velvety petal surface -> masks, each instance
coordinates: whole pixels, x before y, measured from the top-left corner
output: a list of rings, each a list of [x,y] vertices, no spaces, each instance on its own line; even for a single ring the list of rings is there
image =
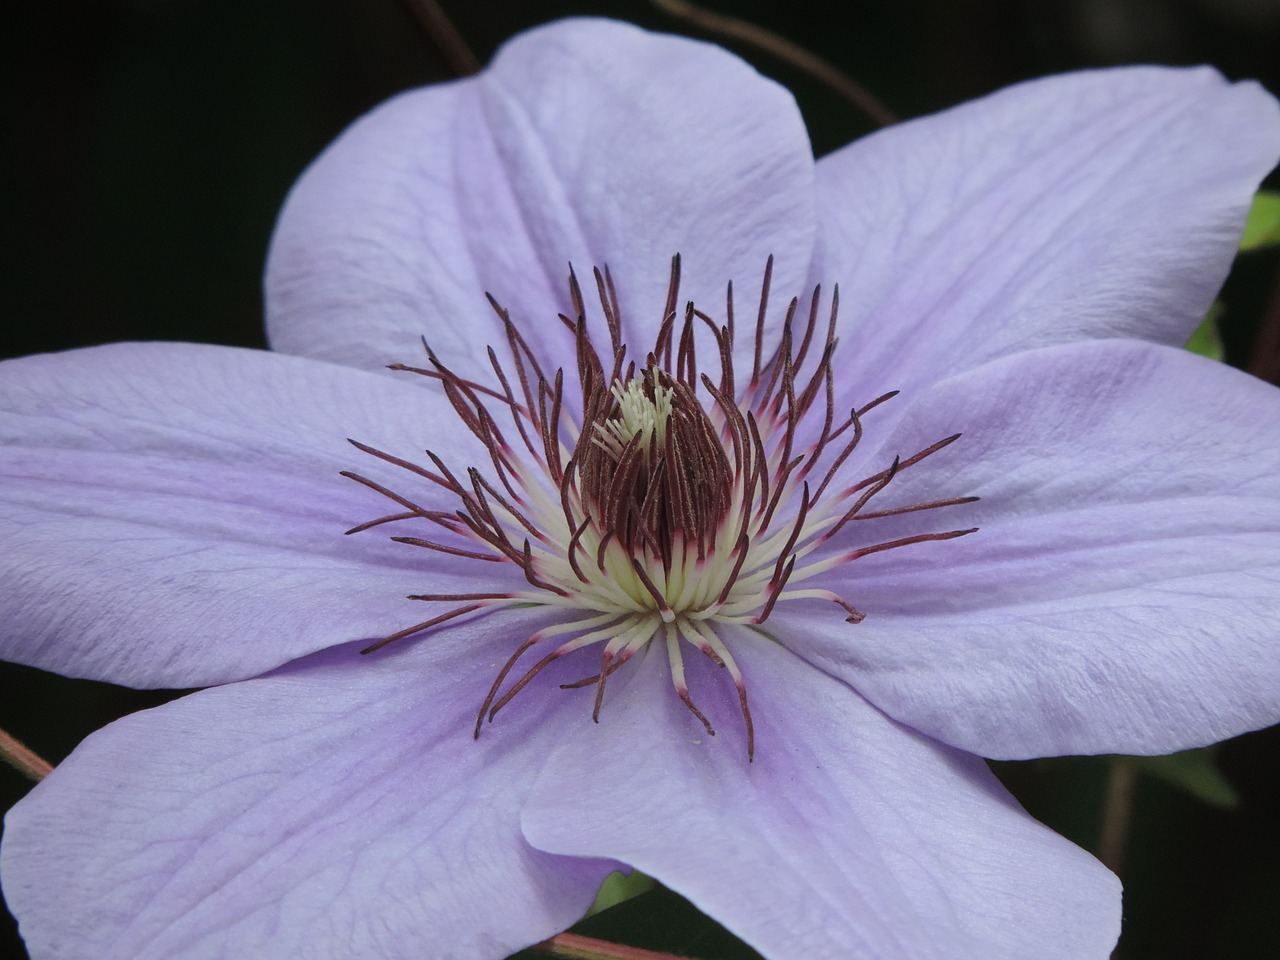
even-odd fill
[[[493,960],[556,933],[583,914],[611,863],[552,856],[532,849],[519,834],[518,809],[543,759],[561,733],[566,694],[541,688],[473,742],[471,731],[476,709],[507,646],[533,629],[526,611],[513,611],[440,632],[425,641],[362,658],[352,645],[325,651],[264,678],[218,687],[124,719],[94,734],[8,814],[2,857],[4,892],[33,956],[48,960],[187,960],[230,957],[415,960],[422,957]]]
[[[307,170],[284,206],[271,247],[266,282],[269,333],[275,349],[376,369],[393,360],[412,361],[424,335],[444,361],[471,376],[490,370],[484,346],[506,344],[499,321],[484,299],[486,290],[507,306],[525,336],[556,362],[571,364],[573,354],[557,313],[573,314],[566,282],[571,261],[584,284],[595,322],[601,320],[591,267],[611,267],[632,353],[650,350],[664,310],[672,255],[682,253],[685,279],[679,304],[692,297],[720,313],[729,279],[742,285],[752,319],[765,259],[778,254],[775,285],[790,298],[806,276],[814,239],[813,160],[801,119],[790,94],[720,48],[604,20],[567,20],[524,33],[501,48],[488,70],[474,78],[403,94],[358,121]],[[742,338],[741,355],[749,363],[750,338]]]
[[[889,507],[959,495],[979,495],[980,503],[853,524],[846,543],[859,546],[925,531],[977,527],[980,531],[957,541],[919,544],[864,557],[833,574],[833,587],[868,616],[860,625],[847,625],[829,609],[778,610],[770,630],[791,648],[848,681],[890,716],[950,744],[997,759],[1102,752],[1162,753],[1217,741],[1280,719],[1280,390],[1237,371],[1172,348],[1117,340],[1047,348],[993,362],[939,384],[909,410],[887,451],[908,453],[961,429],[963,437],[937,456],[902,472],[873,504]]]
[[[1008,958],[1103,960],[1120,930],[1119,882],[1093,858],[1025,815],[978,759],[941,746],[885,718],[849,688],[757,634],[740,629],[723,633],[747,680],[756,732],[756,760],[748,764],[736,699],[723,671],[692,662],[691,693],[710,712],[718,734],[710,739],[672,692],[662,650],[651,652],[605,704],[598,727],[575,735],[550,757],[523,811],[524,833],[535,847],[562,854],[612,856],[632,864],[680,892],[773,960],[825,957],[874,957],[880,960],[1004,960]]]
[[[815,279],[840,283],[844,383],[869,399],[888,389],[910,390],[1013,351],[1091,338],[1134,337],[1181,346],[1204,316],[1231,262],[1253,191],[1280,156],[1280,112],[1274,99],[1254,83],[1229,85],[1215,71],[1142,67],[1072,74],[1031,81],[950,110],[876,133],[823,158],[818,165],[818,208],[823,211]]]
[[[0,591],[0,657],[58,672],[140,686],[197,686],[255,675],[300,655],[335,644],[389,634],[431,614],[403,597],[426,590],[476,589],[477,570],[438,562],[429,551],[388,542],[388,526],[345,538],[343,530],[402,508],[338,474],[354,468],[432,507],[457,508],[438,487],[362,453],[346,442],[350,436],[419,462],[427,444],[479,463],[474,443],[436,391],[343,367],[256,351],[177,344],[129,344],[14,360],[0,365]],[[476,563],[492,588],[511,581],[510,564]],[[396,524],[399,535],[433,536],[437,527],[421,521],[417,527]]]

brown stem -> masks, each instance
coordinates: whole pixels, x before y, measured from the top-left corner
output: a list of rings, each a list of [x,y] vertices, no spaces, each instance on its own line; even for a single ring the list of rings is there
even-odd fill
[[[613,943],[571,933],[562,933],[534,946],[533,949],[564,960],[691,960],[688,958]]]
[[[851,77],[829,62],[795,43],[764,28],[741,19],[711,12],[684,0],[652,0],[653,4],[665,12],[719,37],[735,39],[761,50],[793,66],[827,86],[846,99],[882,128],[896,123],[898,119],[882,102]]]
[[[1117,876],[1121,875],[1127,847],[1131,820],[1133,796],[1137,778],[1137,768],[1129,758],[1113,757],[1110,763],[1098,850],[1098,859]]]
[[[452,72],[460,77],[478,73],[481,68],[480,62],[440,5],[436,0],[402,0],[418,21],[423,30],[438,50]]]
[[[1247,368],[1248,372],[1260,378],[1274,383],[1280,380],[1280,273],[1278,273],[1269,303],[1263,318],[1260,330]]]
[[[53,770],[53,766],[5,731],[0,729],[0,757],[32,780],[37,782],[41,780]]]

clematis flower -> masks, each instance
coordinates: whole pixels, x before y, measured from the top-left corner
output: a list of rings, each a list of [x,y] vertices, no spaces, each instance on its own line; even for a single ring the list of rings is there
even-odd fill
[[[792,98],[722,49],[585,19],[534,30],[511,41],[480,77],[403,94],[357,122],[304,173],[281,213],[266,272],[270,353],[198,345],[130,343],[5,362],[0,382],[3,657],[49,670],[136,686],[210,688],[99,730],[8,814],[1,863],[5,894],[34,958],[499,957],[562,930],[581,916],[608,871],[633,866],[678,890],[770,958],[1105,958],[1119,933],[1120,883],[1090,856],[1028,817],[980,759],[1106,752],[1159,753],[1207,743],[1280,720],[1280,394],[1258,380],[1180,351],[1225,276],[1252,192],[1280,153],[1277,104],[1254,84],[1229,84],[1211,70],[1123,69],[1045,79],[873,135],[815,162]]]

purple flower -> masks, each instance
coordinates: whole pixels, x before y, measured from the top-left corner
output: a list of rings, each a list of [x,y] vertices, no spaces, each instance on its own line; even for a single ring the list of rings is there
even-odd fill
[[[9,361],[0,380],[4,486],[0,654],[23,664],[138,686],[211,687],[96,732],[8,815],[2,859],[4,889],[34,958],[499,957],[571,925],[610,869],[630,864],[681,892],[771,958],[1104,958],[1119,932],[1119,882],[1088,855],[1026,816],[978,759],[1106,752],[1160,753],[1207,743],[1280,720],[1280,396],[1267,384],[1178,350],[1209,306],[1229,264],[1251,194],[1280,151],[1277,104],[1254,84],[1229,85],[1210,70],[1123,69],[1046,79],[868,137],[815,163],[792,98],[722,50],[609,22],[567,21],[517,37],[481,77],[402,95],[358,122],[303,175],[281,215],[266,274],[272,354],[189,344],[127,344]]]

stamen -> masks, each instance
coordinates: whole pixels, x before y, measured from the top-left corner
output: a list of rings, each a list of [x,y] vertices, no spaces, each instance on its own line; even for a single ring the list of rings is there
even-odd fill
[[[924,542],[948,540],[968,535],[977,532],[978,527],[939,533],[932,533],[920,534],[857,549],[845,555],[846,562],[850,562],[872,554],[899,547]]]
[[[563,683],[559,685],[560,689],[565,690],[580,689],[589,686],[597,685],[601,676],[597,673],[585,678],[568,683]],[[624,661],[621,657],[612,661],[606,672],[610,676],[624,665]]]
[[[536,633],[520,645],[504,664],[494,681],[481,705],[475,724],[473,735],[473,739],[478,739],[485,716],[505,679],[518,660],[533,646],[538,642],[539,638]]]
[[[532,586],[555,593],[561,596],[568,597],[573,596],[570,591],[541,579],[535,573],[530,541],[526,539],[523,546],[524,561],[522,565],[525,577]]]
[[[371,489],[405,507],[415,516],[430,519],[432,512],[382,486],[374,481],[349,471],[342,471],[340,475],[357,482]]]
[[[754,727],[747,698],[745,681],[734,659],[728,649],[718,637],[701,623],[690,622],[689,627],[693,633],[701,637],[707,646],[716,653],[723,666],[727,668],[739,695],[740,706],[746,730],[748,762],[752,762],[754,758]]]
[[[414,537],[392,537],[392,541],[413,546],[429,549],[456,556],[492,562],[502,562],[504,557],[491,554],[468,550]]]
[[[644,566],[638,558],[632,557],[632,564],[635,571],[645,588],[654,599],[664,623],[670,623],[674,621],[675,615],[668,606],[662,592],[658,590],[649,576],[644,570]]]
[[[875,528],[855,523],[968,505],[978,498],[958,495],[866,511],[900,472],[940,453],[960,436],[949,436],[860,480],[847,474],[868,413],[897,395],[885,392],[835,423],[838,286],[832,289],[825,328],[821,330],[822,286],[814,286],[799,330],[800,300],[789,300],[776,342],[765,343],[774,258],[764,264],[749,379],[740,393],[733,358],[737,333],[732,281],[726,285],[723,326],[691,300],[681,304],[681,257],[671,259],[666,300],[652,344],[629,344],[617,286],[608,266],[591,270],[608,343],[605,355],[593,343],[587,300],[572,264],[568,271],[569,313],[557,317],[574,341],[570,388],[580,392],[566,401],[565,368],[545,369],[506,307],[485,294],[502,325],[506,356],[487,348],[492,383],[461,377],[424,343],[428,367],[392,364],[390,369],[427,377],[439,386],[458,420],[480,443],[493,471],[475,463],[456,470],[430,449],[426,467],[353,439],[355,448],[430,489],[431,497],[416,501],[356,472],[342,473],[398,507],[352,528],[348,534],[394,524],[391,540],[453,558],[515,564],[524,582],[515,587],[409,595],[412,600],[460,605],[373,643],[365,652],[423,633],[469,613],[530,607],[559,618],[524,641],[506,658],[479,707],[473,737],[552,663],[600,643],[598,667],[591,676],[559,686],[567,690],[594,687],[592,719],[601,722],[607,680],[662,633],[675,694],[711,737],[716,731],[688,691],[682,651],[686,641],[729,674],[737,690],[750,762],[755,752],[754,728],[743,675],[719,631],[726,625],[761,625],[789,601],[822,600],[838,605],[850,625],[870,616],[814,578],[872,554],[918,543],[956,539],[976,529],[918,533],[854,548],[827,546],[835,535]],[[527,653],[554,636],[566,638],[507,684]],[[423,522],[447,532],[443,539],[421,535]],[[503,433],[514,429],[520,440],[509,444]],[[455,506],[437,509],[442,494]]]
[[[768,591],[766,603],[759,614],[753,619],[752,623],[759,624],[765,622],[769,617],[782,591],[782,587],[789,579],[794,569],[796,561],[795,557],[791,557],[780,575],[775,581],[771,581]]]
[[[472,612],[481,608],[484,604],[478,603],[472,603],[448,612],[392,634],[361,650],[360,654],[368,654],[374,652],[395,641],[430,629],[440,624]]]
[[[906,459],[899,461],[896,457],[891,469],[895,472],[900,469],[904,469],[914,465],[948,446],[962,435],[958,433],[935,443]],[[890,471],[885,471],[867,478],[850,488],[846,493],[851,494],[879,481]]]
[[[511,397],[483,385],[468,380],[464,380],[453,375],[436,370],[430,370],[401,363],[391,363],[386,365],[386,369],[397,372],[409,372],[442,381],[452,381],[471,390],[508,403],[519,412],[527,413],[516,404]]]
[[[581,539],[591,522],[591,517],[587,514],[573,533],[566,551],[569,564],[581,583],[590,584],[591,582],[578,563],[576,556],[581,544]]]
[[[512,599],[512,593],[468,593],[438,594],[425,594],[409,595],[406,599],[422,601],[447,601],[501,599]]]
[[[345,531],[346,535],[354,534],[385,523],[414,518],[422,515],[416,512],[403,512],[385,516],[359,524]]]
[[[869,500],[884,489],[893,479],[900,468],[900,459],[895,457],[889,469],[880,475],[880,479],[870,486],[866,491],[843,516],[824,536],[829,539],[837,534],[858,512]]]
[[[692,700],[686,683],[682,656],[679,647],[679,634],[677,628],[669,622],[665,627],[666,633],[665,637],[673,685],[678,697],[695,717],[702,723],[709,736],[715,736],[715,732],[710,722],[696,706]]]
[[[734,565],[717,600],[717,605],[724,605],[739,575],[748,555],[748,550],[750,543],[746,528],[745,523],[734,551],[736,558]]]
[[[762,371],[761,365],[764,336],[764,327],[771,283],[774,259],[771,253],[767,260],[761,288],[760,301],[756,328],[754,358],[750,389],[754,390]]]
[[[488,709],[488,720],[492,723],[493,717],[536,677],[547,666],[556,660],[579,649],[612,637],[615,633],[614,626],[601,630],[593,631],[568,642],[545,656],[524,674],[511,688]],[[633,628],[640,618],[631,617],[627,629]]]

